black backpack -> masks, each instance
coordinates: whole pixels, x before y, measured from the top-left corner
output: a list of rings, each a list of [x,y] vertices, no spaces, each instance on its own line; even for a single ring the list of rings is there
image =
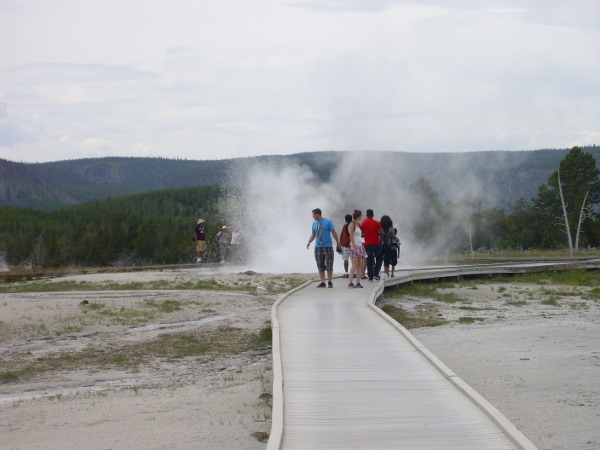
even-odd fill
[[[384,230],[384,234],[381,239],[382,240],[382,244],[391,247],[393,243],[392,227],[391,229],[391,227],[385,231]]]

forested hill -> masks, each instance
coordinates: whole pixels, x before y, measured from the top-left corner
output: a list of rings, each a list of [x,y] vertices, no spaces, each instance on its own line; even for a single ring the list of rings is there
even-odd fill
[[[109,198],[116,198],[138,193],[182,187],[204,186],[223,184],[228,161],[190,161],[154,158],[99,158],[28,164],[0,160],[0,205],[19,207],[48,211],[59,209],[65,206]]]
[[[171,189],[84,203],[49,212],[38,211],[30,209],[0,206],[0,257],[4,256],[8,264],[51,267],[74,265],[120,265],[191,262],[194,251],[191,241],[191,232],[199,217],[206,218],[206,227],[214,234],[221,224],[218,212],[220,200],[227,196],[227,191],[219,186],[196,187]],[[210,241],[208,255],[215,261],[216,248]]]
[[[228,170],[232,165],[258,161],[299,159],[310,166],[319,177],[326,179],[331,171],[330,156],[334,152],[324,152],[290,156],[264,156],[223,160],[191,160],[156,158],[114,157],[72,160],[44,163],[19,163],[0,159],[0,206],[11,206],[46,211],[52,211],[67,206],[90,201],[121,197],[133,194],[175,188],[200,186],[229,185],[235,182]]]
[[[498,198],[502,200],[503,204],[490,206],[510,206],[520,198],[529,199],[536,194],[539,185],[546,182],[550,174],[556,170],[569,149],[558,150],[504,151],[453,153],[353,152],[320,152],[304,153],[286,156],[264,156],[251,158],[205,161],[156,158],[135,158],[131,157],[70,160],[46,163],[18,163],[0,159],[0,206],[9,206],[51,211],[70,205],[96,200],[120,197],[131,194],[183,187],[235,184],[236,178],[229,175],[229,168],[237,163],[276,161],[294,161],[307,166],[323,181],[327,181],[338,162],[348,155],[358,153],[364,163],[366,174],[377,175],[368,169],[369,162],[376,161],[402,168],[410,168],[411,179],[406,179],[407,185],[421,177],[428,179],[437,191],[444,192],[447,183],[458,183],[466,177],[477,180]],[[600,164],[600,146],[581,148],[595,157],[596,162]]]

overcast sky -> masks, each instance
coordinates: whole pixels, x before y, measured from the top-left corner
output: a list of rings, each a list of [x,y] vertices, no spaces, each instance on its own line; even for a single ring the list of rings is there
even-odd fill
[[[431,0],[427,1],[359,0],[0,0],[0,158],[32,162],[108,156],[154,156],[207,159],[326,150],[386,150],[419,152],[567,148],[577,145],[600,144],[600,0]]]

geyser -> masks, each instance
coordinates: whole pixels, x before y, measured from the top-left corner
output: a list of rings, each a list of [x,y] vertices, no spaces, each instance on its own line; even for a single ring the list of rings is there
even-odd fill
[[[396,163],[391,164],[388,154],[381,152],[341,152],[335,161],[328,160],[323,162],[334,166],[329,180],[325,182],[317,178],[309,167],[292,160],[245,160],[231,169],[232,184],[239,187],[240,195],[229,202],[224,213],[228,222],[237,228],[242,234],[250,252],[249,269],[269,273],[317,273],[313,255],[313,248],[306,250],[306,243],[311,231],[313,208],[321,208],[323,216],[332,220],[339,234],[344,221],[344,216],[356,209],[362,210],[363,216],[367,208],[373,209],[377,220],[385,213],[392,218],[402,244],[398,267],[412,267],[417,262],[434,255],[438,255],[448,241],[453,239],[457,228],[468,228],[465,214],[457,206],[445,226],[425,245],[415,245],[423,218],[423,205],[421,200],[410,193],[409,186],[418,176],[408,167]],[[470,186],[468,191],[463,183],[457,190],[449,186],[445,194],[451,195],[454,203],[459,204],[462,196],[470,192],[477,192],[479,186]],[[341,255],[335,254],[334,272],[340,274],[343,266]]]

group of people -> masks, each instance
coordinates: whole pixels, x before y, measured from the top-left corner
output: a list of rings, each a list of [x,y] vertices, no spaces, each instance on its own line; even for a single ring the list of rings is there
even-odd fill
[[[234,227],[223,226],[215,236],[215,239],[220,251],[220,263],[225,263],[227,256],[232,261],[237,261],[239,256],[240,237],[240,233],[233,228]],[[207,231],[204,225],[205,221],[203,219],[199,219],[194,229],[193,236],[194,241],[196,244],[196,262],[201,263],[204,257],[207,247]]]
[[[397,232],[390,217],[384,214],[379,221],[374,219],[374,213],[372,209],[367,209],[365,219],[360,210],[354,210],[353,214],[345,215],[345,223],[339,237],[331,220],[323,217],[321,209],[317,208],[312,211],[314,221],[312,225],[312,231],[307,244],[307,249],[316,240],[314,252],[320,280],[319,288],[332,287],[333,267],[334,255],[332,237],[335,241],[337,251],[341,253],[344,261],[345,276],[349,279],[348,288],[362,288],[361,279],[380,280],[380,272],[383,264],[384,272],[384,277],[393,277],[399,256],[400,242],[397,236]],[[349,259],[352,263],[348,272]],[[327,284],[325,284],[325,275],[327,275]]]
[[[220,263],[225,263],[227,257],[230,261],[237,262],[239,254],[240,238],[240,233],[234,229],[234,227],[223,226],[219,232],[215,236],[220,252]]]

